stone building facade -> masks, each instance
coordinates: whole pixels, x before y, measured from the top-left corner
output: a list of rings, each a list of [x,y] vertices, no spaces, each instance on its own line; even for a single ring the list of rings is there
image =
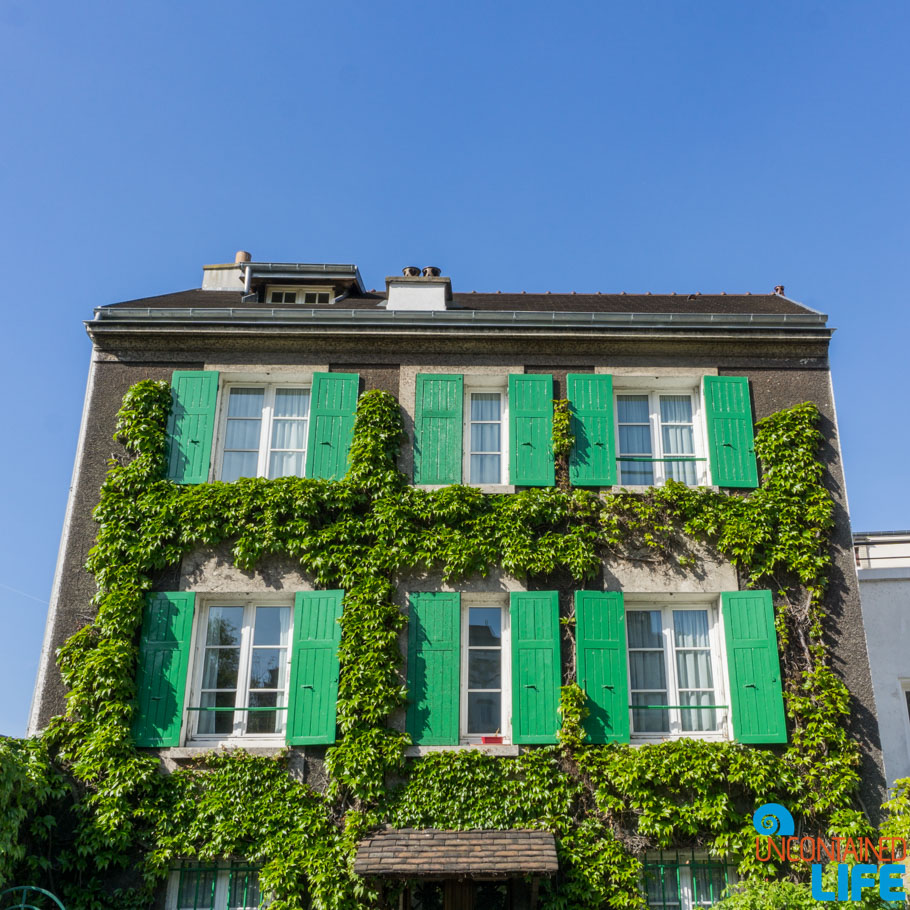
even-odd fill
[[[94,580],[83,567],[97,531],[92,517],[111,451],[116,415],[125,392],[140,379],[161,379],[173,384],[169,477],[185,484],[254,477],[343,475],[357,395],[378,388],[399,399],[405,427],[400,469],[427,489],[463,482],[495,494],[554,484],[551,401],[569,399],[577,443],[568,463],[573,484],[595,490],[644,488],[667,480],[746,492],[759,484],[752,439],[754,420],[809,399],[823,415],[825,482],[837,506],[828,636],[835,667],[852,694],[851,732],[862,746],[862,805],[874,816],[883,785],[879,737],[853,556],[829,366],[827,317],[776,293],[702,295],[459,293],[433,268],[387,279],[384,292],[366,291],[356,266],[255,262],[240,254],[233,264],[205,266],[202,288],[99,307],[86,325],[93,349],[79,443],[30,726],[37,733],[64,708],[64,689],[53,654],[90,619]],[[595,742],[648,743],[683,737],[775,745],[787,740],[770,592],[748,591],[733,565],[705,546],[695,566],[680,566],[672,556],[610,562],[584,590],[538,591],[502,570],[452,585],[431,571],[398,578],[398,602],[410,621],[400,640],[410,702],[391,722],[411,736],[410,755],[469,748],[506,756],[556,741],[558,699],[566,662],[559,638],[559,612],[574,609],[578,628],[578,674],[592,705],[589,734]],[[301,777],[319,787],[325,746],[334,740],[337,629],[343,593],[323,590],[294,563],[268,556],[252,572],[234,566],[228,546],[198,549],[158,575],[140,642],[137,742],[173,767],[209,748],[238,746],[267,754],[291,745]],[[431,843],[432,873],[407,855],[421,848],[420,832],[399,832],[386,851],[379,832],[356,860],[368,874],[417,881],[401,899],[409,907],[533,907],[540,877],[554,875],[552,843],[515,831],[486,848],[505,858],[472,874],[464,856],[485,852],[482,834]],[[214,907],[256,906],[255,870],[175,871],[160,902],[171,910],[192,908],[202,874]],[[672,877],[677,891],[651,906],[707,905],[723,884],[712,866],[697,874],[677,864]],[[155,622],[179,642],[177,659],[155,650]],[[155,675],[165,673],[172,686],[164,696]],[[236,904],[236,880],[250,893]]]

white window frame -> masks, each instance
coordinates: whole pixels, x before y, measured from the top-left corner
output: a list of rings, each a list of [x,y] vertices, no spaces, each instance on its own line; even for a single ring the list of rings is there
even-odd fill
[[[485,488],[509,485],[509,421],[508,398],[508,377],[473,376],[465,374],[463,381],[463,476],[465,484]],[[499,481],[492,483],[482,483],[471,480],[471,397],[472,393],[496,393],[500,394],[501,434],[500,438],[501,448],[501,467]]]
[[[692,402],[692,417],[694,452],[696,476],[695,486],[710,486],[711,482],[707,451],[706,425],[701,390],[700,379],[694,386],[688,381],[684,384],[670,384],[650,385],[642,384],[628,385],[624,382],[614,383],[614,427],[616,443],[617,471],[617,485],[627,488],[645,488],[650,485],[629,484],[622,481],[622,466],[620,446],[619,396],[648,395],[649,422],[652,453],[651,458],[658,459],[665,457],[660,418],[660,397],[666,395],[688,395]],[[652,462],[653,474],[653,486],[662,486],[668,478],[667,462],[657,460]]]
[[[210,906],[218,910],[229,910],[229,888],[232,869],[218,862],[208,863],[200,862],[194,864],[202,871],[213,866],[217,867],[213,901],[199,904],[198,910],[207,910]],[[173,869],[168,877],[167,890],[165,902],[166,910],[180,910],[179,899],[179,890],[181,869]],[[270,902],[265,896],[261,895],[262,902],[256,906],[255,910],[267,907]],[[258,885],[258,870],[249,869],[256,872]]]
[[[727,660],[722,615],[718,599],[704,600],[688,596],[678,601],[644,596],[636,597],[627,595],[624,599],[626,613],[633,611],[661,610],[661,617],[668,705],[680,705],[673,636],[672,611],[677,610],[707,610],[712,673],[714,682],[714,704],[729,706],[725,709],[716,709],[719,722],[717,731],[683,731],[680,709],[669,709],[670,732],[635,732],[632,699],[630,648],[627,640],[626,647],[627,690],[629,694],[629,718],[630,742],[643,744],[688,738],[715,741],[728,741],[732,739],[731,711],[727,682]]]
[[[332,304],[334,300],[334,289],[330,286],[321,286],[317,287],[296,285],[266,285],[266,304],[280,306],[292,305],[317,306],[323,306]],[[274,292],[283,293],[294,292],[297,296],[293,302],[272,302],[271,298]],[[323,302],[306,302],[305,298],[306,294],[327,294],[327,300]]]
[[[253,618],[256,607],[286,607],[290,609],[290,617],[285,672],[286,687],[284,701],[288,706],[294,627],[294,599],[284,594],[266,593],[247,595],[224,595],[214,594],[198,595],[194,619],[193,638],[188,679],[186,708],[194,708],[200,705],[209,611],[210,607],[244,607],[241,637],[236,703],[248,707],[250,690],[249,677],[253,646]],[[258,744],[269,747],[286,742],[288,710],[278,711],[277,733],[245,733],[249,712],[237,708],[234,717],[234,728],[232,734],[212,733],[198,733],[199,719],[204,712],[186,709],[186,720],[184,724],[184,744],[212,746],[222,743],[243,743],[245,747]]]
[[[274,417],[274,407],[276,391],[280,389],[292,389],[310,392],[310,403],[307,415],[307,432],[303,451],[304,471],[301,477],[307,476],[305,468],[308,455],[309,431],[312,414],[312,374],[297,381],[286,380],[274,381],[252,379],[248,381],[232,377],[223,383],[219,393],[217,425],[218,429],[213,463],[212,480],[221,480],[226,443],[230,393],[232,389],[263,389],[264,393],[260,432],[257,468],[256,477],[267,477],[271,451],[272,424]]]
[[[501,705],[502,736],[504,745],[511,744],[511,710],[512,700],[511,681],[510,610],[508,597],[497,594],[462,594],[460,624],[461,658],[459,696],[460,716],[460,733],[459,742],[463,745],[481,745],[482,735],[495,735],[495,730],[485,734],[468,734],[468,701],[469,683],[468,668],[469,646],[469,609],[474,608],[499,608],[501,612]]]

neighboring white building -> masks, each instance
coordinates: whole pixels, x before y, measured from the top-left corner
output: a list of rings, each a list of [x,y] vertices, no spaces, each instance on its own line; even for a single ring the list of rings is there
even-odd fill
[[[890,786],[898,779],[910,777],[910,531],[854,533],[854,542],[874,692],[878,716],[886,776]]]

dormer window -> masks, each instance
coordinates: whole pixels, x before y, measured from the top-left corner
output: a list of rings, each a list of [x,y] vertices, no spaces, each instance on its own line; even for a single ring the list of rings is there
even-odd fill
[[[329,304],[332,300],[332,289],[326,288],[279,287],[274,286],[269,286],[266,300],[270,304],[288,304],[321,305]]]

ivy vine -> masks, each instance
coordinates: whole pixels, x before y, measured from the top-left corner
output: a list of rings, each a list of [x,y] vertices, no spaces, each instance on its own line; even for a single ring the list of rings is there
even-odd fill
[[[0,741],[0,884],[37,879],[59,890],[74,910],[146,907],[170,867],[179,860],[240,858],[260,865],[262,886],[274,896],[273,910],[379,906],[377,888],[352,873],[356,842],[375,825],[547,829],[556,835],[561,868],[560,882],[544,884],[540,899],[546,908],[639,908],[640,856],[649,848],[692,845],[735,861],[744,877],[768,875],[753,858],[751,812],[763,802],[783,802],[813,830],[862,836],[872,832],[854,803],[860,751],[845,729],[850,696],[828,662],[822,634],[834,504],[823,484],[817,409],[804,403],[760,421],[755,446],[763,468],[761,488],[742,496],[672,483],[645,493],[598,493],[569,487],[566,472],[559,487],[492,496],[460,484],[431,492],[411,486],[396,465],[403,430],[398,403],[386,392],[368,391],[359,400],[348,474],[342,481],[290,478],[181,486],[164,479],[170,390],[166,383],[143,380],[127,391],[115,430],[127,456],[112,460],[95,514],[99,531],[87,565],[97,581],[96,618],[62,647],[58,662],[68,690],[66,711],[35,741]],[[791,737],[787,747],[763,748],[686,739],[641,747],[583,745],[584,693],[571,679],[562,689],[560,743],[506,758],[469,750],[405,759],[406,736],[389,725],[406,700],[398,641],[405,620],[396,602],[396,585],[410,572],[432,568],[452,583],[500,568],[535,585],[561,572],[581,588],[610,560],[674,557],[680,566],[694,565],[706,547],[732,562],[747,585],[773,588]],[[193,549],[229,542],[236,565],[249,570],[269,554],[295,561],[320,586],[344,589],[338,705],[339,741],[326,752],[327,786],[318,791],[289,773],[290,756],[254,757],[240,750],[210,754],[164,775],[157,756],[134,748],[130,735],[138,634],[144,598],[160,573]],[[563,466],[571,445],[568,409],[555,402],[553,447]]]

